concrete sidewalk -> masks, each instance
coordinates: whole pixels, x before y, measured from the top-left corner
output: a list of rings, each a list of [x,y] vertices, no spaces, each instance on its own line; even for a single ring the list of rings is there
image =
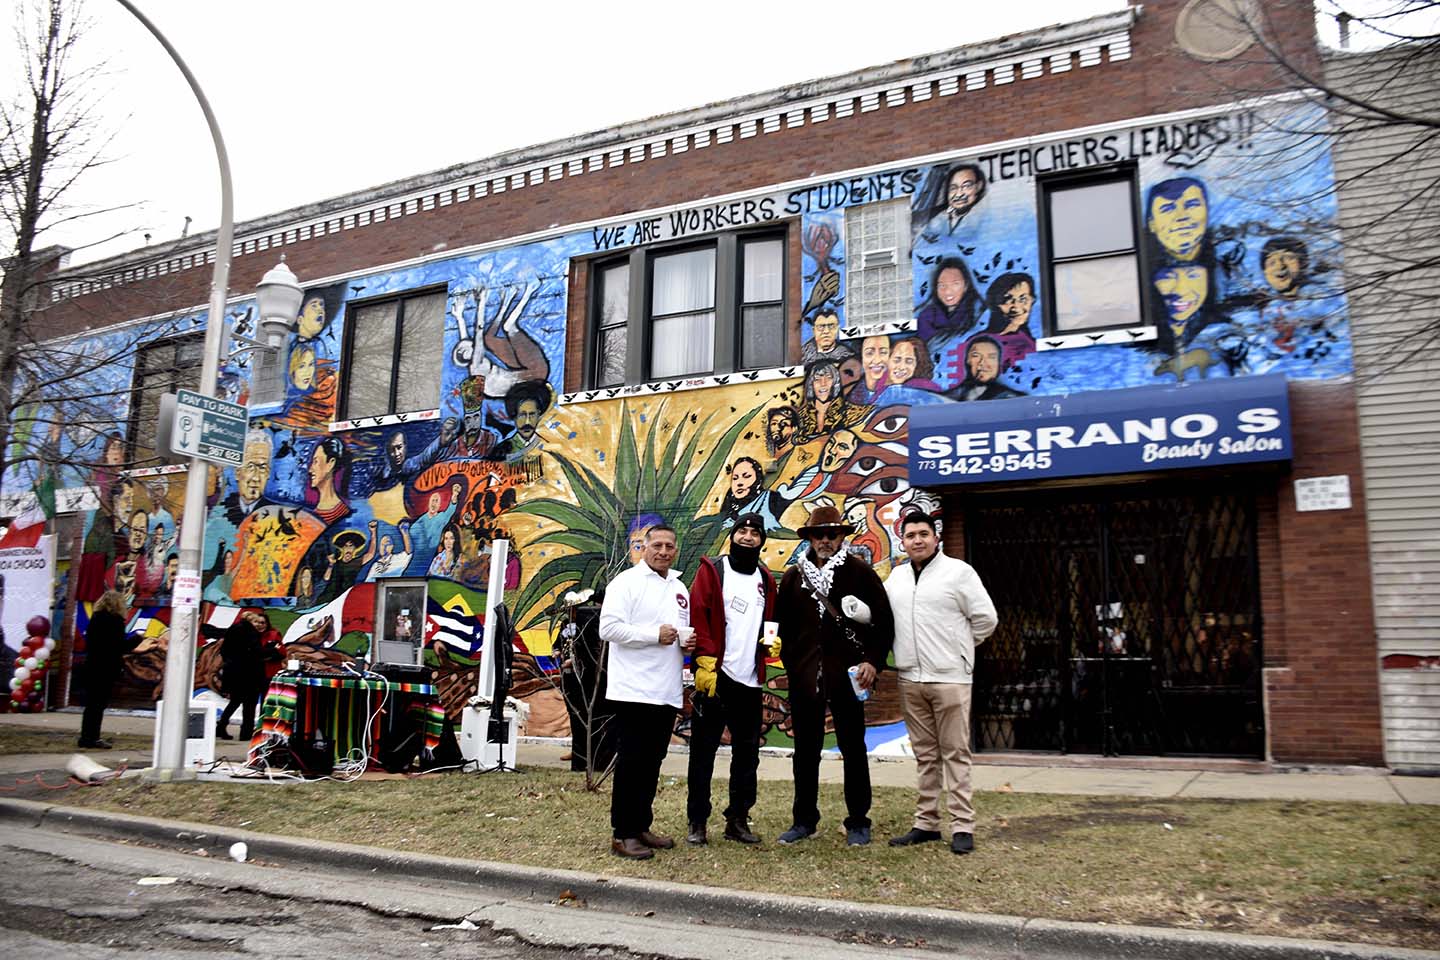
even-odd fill
[[[1396,775],[1383,768],[1340,767],[1283,768],[1260,762],[1139,757],[1121,758],[1035,754],[977,755],[973,781],[976,789],[1039,793],[1166,798],[1315,800],[1440,805],[1440,778]],[[0,714],[0,724],[32,727],[57,732],[79,732],[80,712],[76,709],[37,714]],[[871,758],[872,783],[876,786],[915,787],[914,760]],[[105,716],[104,735],[127,734],[151,738],[155,720],[151,713],[109,711]],[[517,764],[548,767],[569,766],[561,757],[569,750],[562,742],[521,742]],[[0,756],[0,774],[64,768],[69,753]],[[760,760],[760,778],[785,780],[791,778],[789,758],[769,750]],[[673,746],[661,770],[665,775],[684,777],[687,763],[684,747]],[[247,745],[237,742],[219,742],[216,758],[243,760]],[[821,782],[842,782],[842,770],[839,761],[821,764]],[[96,752],[96,758],[114,766],[124,752]],[[149,750],[142,756],[128,756],[132,767],[150,764]],[[725,776],[726,763],[718,763],[716,777]]]

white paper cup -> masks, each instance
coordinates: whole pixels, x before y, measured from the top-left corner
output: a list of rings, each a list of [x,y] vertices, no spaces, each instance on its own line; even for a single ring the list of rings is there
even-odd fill
[[[681,646],[689,646],[693,640],[694,634],[694,628],[689,626],[676,626],[679,642]]]
[[[764,635],[767,639],[772,640],[778,635],[778,621],[764,621],[763,628]]]

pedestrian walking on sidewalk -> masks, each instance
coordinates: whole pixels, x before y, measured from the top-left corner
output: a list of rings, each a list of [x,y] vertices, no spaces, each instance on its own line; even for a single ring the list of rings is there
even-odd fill
[[[229,722],[238,707],[242,716],[239,737],[241,741],[248,741],[252,737],[257,704],[265,689],[266,681],[262,640],[269,628],[268,617],[257,611],[244,611],[224,632],[221,650],[222,666],[222,680],[229,702],[222,713],[216,734],[218,739],[232,740],[227,728]]]
[[[645,533],[642,560],[613,579],[607,589],[600,616],[600,638],[610,645],[607,698],[615,707],[619,738],[611,801],[612,853],[631,859],[650,859],[656,850],[673,848],[674,839],[652,831],[654,801],[660,770],[682,701],[683,654],[693,648],[688,595],[678,572],[671,568],[678,547],[674,528],[659,522]]]
[[[687,841],[698,846],[707,843],[707,821],[712,809],[711,785],[716,753],[725,728],[731,733],[729,804],[725,810],[725,838],[748,844],[759,843],[761,838],[750,830],[748,815],[756,800],[765,656],[768,651],[762,643],[765,621],[773,619],[776,588],[773,577],[759,560],[766,537],[764,519],[759,513],[740,514],[731,532],[729,556],[702,559],[690,592],[690,618],[695,631],[695,691],[692,700],[691,738],[688,764]]]
[[[111,700],[114,685],[122,673],[122,656],[138,647],[140,637],[127,637],[125,619],[126,605],[123,595],[117,591],[110,590],[103,593],[93,606],[86,632],[86,658],[84,672],[86,699],[78,745],[87,749],[111,749],[111,743],[101,738],[103,715]]]
[[[940,548],[935,520],[917,509],[903,516],[900,537],[910,563],[895,567],[884,584],[895,616],[894,658],[898,670],[902,711],[917,766],[918,796],[913,828],[888,842],[895,847],[941,840],[942,786],[952,830],[951,851],[959,855],[973,852],[974,811],[972,802],[970,720],[976,645],[996,630],[998,615],[980,578],[969,564],[946,555]]]
[[[865,736],[864,704],[858,695],[868,696],[886,659],[893,638],[893,619],[883,584],[868,563],[848,551],[844,538],[855,531],[834,506],[816,508],[799,532],[811,547],[785,574],[777,592],[778,633],[787,674],[793,738],[792,770],[794,791],[792,826],[777,839],[781,844],[794,844],[814,835],[819,824],[818,779],[826,709],[828,705],[843,763],[847,842],[851,846],[868,845],[872,834],[869,813],[872,797]]]

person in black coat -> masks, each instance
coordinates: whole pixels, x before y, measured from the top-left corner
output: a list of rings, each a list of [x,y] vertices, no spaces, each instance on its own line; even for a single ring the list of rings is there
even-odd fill
[[[784,574],[775,603],[787,683],[794,745],[792,764],[794,791],[792,826],[777,839],[781,844],[790,845],[815,834],[819,820],[818,779],[827,705],[832,718],[843,765],[847,844],[856,846],[870,843],[871,822],[868,816],[872,798],[865,735],[864,705],[853,690],[849,669],[856,668],[855,684],[869,692],[893,645],[894,619],[882,581],[861,557],[849,553],[844,538],[855,531],[834,506],[819,506],[798,533],[812,545],[800,561]],[[820,597],[825,597],[838,616],[833,616]]]
[[[230,700],[221,715],[216,735],[220,739],[233,739],[226,729],[231,718],[238,707],[242,714],[239,736],[242,741],[251,739],[257,704],[265,690],[266,680],[262,640],[269,627],[268,618],[257,611],[245,611],[224,632],[221,650],[223,686]]]
[[[140,638],[127,636],[124,616],[126,605],[124,598],[119,592],[111,590],[104,593],[95,603],[86,632],[86,658],[84,674],[86,697],[78,746],[88,749],[110,749],[112,744],[100,737],[103,715],[110,702],[114,685],[122,672],[122,656],[137,647]]]

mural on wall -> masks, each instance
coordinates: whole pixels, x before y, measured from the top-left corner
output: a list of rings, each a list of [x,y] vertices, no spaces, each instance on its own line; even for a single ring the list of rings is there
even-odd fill
[[[702,556],[725,548],[729,528],[742,512],[760,512],[769,531],[764,560],[779,573],[806,547],[794,533],[816,505],[834,504],[856,528],[851,547],[884,574],[903,559],[897,523],[906,509],[939,510],[937,498],[908,484],[907,424],[911,407],[1273,372],[1299,379],[1340,376],[1350,372],[1349,335],[1339,285],[1328,163],[1288,163],[1275,131],[1251,112],[1172,125],[1136,126],[1101,135],[817,184],[759,199],[698,206],[526,245],[428,263],[306,290],[300,324],[286,354],[284,400],[254,412],[240,467],[210,472],[203,564],[205,616],[222,619],[241,609],[259,609],[302,657],[332,662],[367,653],[380,595],[390,580],[425,580],[425,615],[417,633],[453,717],[473,690],[495,539],[512,542],[501,581],[518,626],[530,697],[556,725],[550,642],[565,591],[603,585],[637,559],[646,529],[663,520],[679,532],[678,569],[690,574]],[[614,398],[562,404],[569,263],[574,257],[798,219],[801,363],[752,378],[704,378],[627,388]],[[1136,173],[1129,303],[1142,336],[1073,347],[1045,326],[1063,276],[1048,275],[1042,253],[1036,176],[1132,161]],[[120,477],[103,431],[87,438],[103,508],[92,514],[75,575],[82,604],[110,583],[133,584],[138,628],[164,636],[166,586],[183,481]],[[386,296],[443,289],[443,341],[435,355],[435,407],[333,423],[346,386],[341,366],[347,315]],[[889,200],[905,205],[898,243],[911,271],[900,313],[862,330],[846,277],[860,252],[845,249],[847,210]],[[767,675],[767,740],[782,744],[788,734],[783,663]],[[876,744],[893,734],[899,706],[883,688],[870,712]],[[1057,293],[1107,310],[1106,284],[1079,278]],[[250,370],[234,361],[221,380],[236,399],[248,396]],[[251,304],[230,310],[238,332],[251,321]],[[124,390],[131,373],[116,371],[114,390]]]

